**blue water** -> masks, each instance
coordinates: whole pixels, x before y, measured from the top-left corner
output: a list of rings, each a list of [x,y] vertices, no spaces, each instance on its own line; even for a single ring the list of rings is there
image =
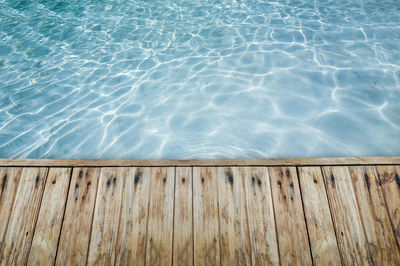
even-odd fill
[[[118,1],[34,0],[30,1],[0,0],[0,158],[145,158],[154,159],[294,157],[327,156],[381,156],[400,155],[400,0],[340,0],[254,1],[212,0]]]

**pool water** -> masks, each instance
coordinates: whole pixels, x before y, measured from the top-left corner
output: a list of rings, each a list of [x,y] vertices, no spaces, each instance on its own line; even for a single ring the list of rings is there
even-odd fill
[[[345,156],[387,156],[400,155],[400,2],[396,0],[328,0],[266,1],[214,0],[116,1],[34,0],[30,1],[0,0],[0,158],[137,158],[160,159],[295,157]]]

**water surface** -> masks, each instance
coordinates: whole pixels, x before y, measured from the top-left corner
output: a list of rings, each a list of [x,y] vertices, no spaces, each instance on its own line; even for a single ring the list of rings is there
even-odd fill
[[[381,156],[400,155],[400,4],[399,0],[293,1],[172,0],[160,1],[54,1],[36,0],[30,1],[0,0],[0,158],[140,158],[159,159],[340,156]]]

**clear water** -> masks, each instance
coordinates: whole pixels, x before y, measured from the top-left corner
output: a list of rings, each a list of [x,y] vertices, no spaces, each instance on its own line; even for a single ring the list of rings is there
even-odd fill
[[[30,1],[0,0],[0,158],[161,158],[165,159],[214,158],[340,156],[381,156],[400,155],[400,0],[314,0],[283,1],[183,0],[115,1],[36,0]]]

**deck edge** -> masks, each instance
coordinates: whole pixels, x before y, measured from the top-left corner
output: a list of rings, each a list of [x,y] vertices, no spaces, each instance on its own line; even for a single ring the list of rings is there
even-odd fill
[[[26,166],[37,167],[41,166],[58,167],[135,167],[143,167],[150,166],[148,167],[179,166],[317,166],[340,165],[391,165],[400,164],[400,156],[396,157],[335,157],[313,158],[276,158],[254,159],[220,159],[198,160],[124,160],[102,159],[16,159],[0,159],[0,166],[5,167],[18,166],[22,167]]]

